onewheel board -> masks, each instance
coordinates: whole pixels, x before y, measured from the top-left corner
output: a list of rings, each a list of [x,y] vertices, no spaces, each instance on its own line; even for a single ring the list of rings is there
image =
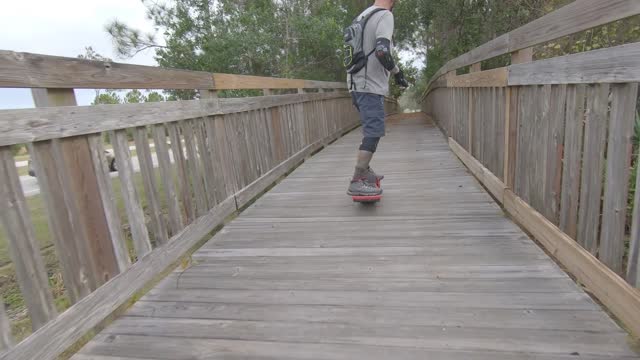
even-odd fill
[[[352,198],[354,202],[367,203],[372,203],[380,201],[382,197],[382,195],[376,195],[374,196],[352,196]]]

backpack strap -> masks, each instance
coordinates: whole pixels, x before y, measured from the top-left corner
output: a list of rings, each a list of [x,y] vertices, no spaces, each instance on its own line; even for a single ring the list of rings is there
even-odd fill
[[[364,49],[363,45],[364,41],[364,34],[366,27],[367,24],[372,16],[377,13],[381,11],[385,11],[387,9],[382,8],[378,8],[373,10],[365,16],[365,20],[363,24],[362,31],[361,41],[360,48]],[[370,52],[367,56],[367,59],[371,54]]]

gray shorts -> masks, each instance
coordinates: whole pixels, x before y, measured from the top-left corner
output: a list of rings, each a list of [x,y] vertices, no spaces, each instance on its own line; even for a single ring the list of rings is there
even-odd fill
[[[362,126],[363,128],[363,137],[383,137],[385,134],[384,96],[375,94],[358,92],[351,92],[353,104],[359,112]]]

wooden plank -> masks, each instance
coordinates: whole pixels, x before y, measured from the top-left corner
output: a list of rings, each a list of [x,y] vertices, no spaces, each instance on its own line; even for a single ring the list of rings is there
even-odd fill
[[[609,89],[609,84],[598,84],[587,89],[587,114],[585,126],[584,143],[580,196],[580,206],[578,216],[578,242],[594,255],[598,250],[598,231],[600,220],[601,196],[597,196],[602,190],[606,136]]]
[[[207,136],[212,142],[212,147],[210,150],[212,154],[211,160],[214,173],[214,177],[212,178],[216,193],[216,200],[221,201],[234,194],[237,189],[233,186],[235,182],[234,169],[235,164],[231,163],[232,159],[230,155],[230,147],[224,131],[225,123],[225,117],[219,116],[205,121]]]
[[[103,203],[100,193],[99,182],[95,173],[89,145],[87,137],[73,137],[60,140],[60,151],[64,164],[62,168],[69,183],[69,187],[73,194],[68,201],[74,201],[78,210],[77,216],[72,220],[79,225],[76,230],[80,229],[88,248],[88,258],[92,266],[90,270],[97,286],[102,284],[119,273],[119,266],[115,254]]]
[[[226,135],[225,123],[227,118],[223,116],[216,116],[214,119],[213,127],[215,131],[215,153],[217,154],[216,161],[219,165],[218,170],[222,172],[222,177],[224,180],[223,186],[219,187],[225,190],[225,199],[229,196],[235,194],[238,189],[236,186],[236,177],[234,169],[235,166],[233,160],[229,140]],[[221,183],[217,183],[216,185],[221,185]]]
[[[376,360],[387,360],[391,356],[398,359],[409,360],[420,360],[426,358],[456,360],[511,360],[522,356],[522,352],[492,351],[475,351],[437,348],[433,347],[428,349],[405,346],[393,346],[337,343],[310,343],[309,341],[283,342],[230,339],[188,339],[177,337],[157,337],[112,335],[100,337],[85,357],[73,358],[73,360],[141,360],[128,357],[133,353],[160,360],[191,359],[202,359],[202,353],[227,359],[241,358],[245,360],[317,359],[318,354],[322,354],[322,359],[329,360],[361,359]],[[580,355],[581,360],[629,360],[634,358],[625,356],[591,355]],[[536,360],[571,360],[574,356],[568,355],[535,353]],[[110,354],[117,357],[105,357],[96,354]]]
[[[192,120],[198,148],[199,157],[203,171],[203,177],[210,210],[218,201],[217,197],[216,197],[218,185],[215,180],[215,171],[211,160],[213,157],[209,145],[210,144],[207,140],[208,136],[206,126],[207,118],[202,118],[204,119]]]
[[[99,192],[104,209],[104,214],[106,218],[109,229],[109,234],[112,242],[114,254],[117,260],[119,273],[125,271],[131,264],[127,246],[123,235],[121,222],[117,207],[117,202],[112,185],[112,182],[109,169],[107,165],[107,160],[104,151],[104,146],[101,133],[88,137],[89,146],[95,173],[98,181]],[[67,284],[65,279],[65,288],[68,290]]]
[[[12,347],[14,343],[13,338],[11,332],[11,323],[9,318],[7,315],[5,308],[4,301],[2,301],[0,305],[0,352],[7,350]]]
[[[517,65],[513,65],[508,68],[508,86],[521,85],[546,84],[558,84],[623,83],[640,81],[640,66],[636,60],[640,55],[640,42],[558,57]]]
[[[184,218],[187,223],[192,221],[194,219],[195,207],[192,197],[191,188],[191,180],[188,175],[183,143],[180,134],[177,123],[167,123],[166,126],[169,134],[171,149],[176,169],[177,190],[180,197],[180,202],[182,205]]]
[[[640,14],[640,4],[634,0],[612,0],[605,2],[598,0],[577,0],[549,14],[531,22],[509,33],[509,50],[514,51],[529,47],[583,31],[621,19]]]
[[[315,144],[315,146],[309,145],[262,176],[238,192],[235,196],[238,206],[238,208],[241,208],[252,200],[256,196],[266,188],[294,167],[295,165],[304,160],[305,157],[314,150],[320,146]]]
[[[489,170],[485,167],[477,160],[470,155],[461,145],[451,138],[449,138],[449,144],[452,150],[471,171],[474,175],[482,184],[486,186],[489,191],[501,205],[504,201],[504,193],[506,189],[506,185]]]
[[[116,257],[114,243],[110,237],[111,233],[100,191],[99,181],[95,172],[89,144],[87,137],[71,137],[59,140],[59,158],[57,171],[63,173],[64,181],[69,193],[65,194],[67,208],[72,206],[78,210],[71,214],[74,225],[74,235],[81,237],[75,245],[85,249],[86,253],[79,255],[85,257],[85,261],[91,266],[86,269],[84,276],[94,288],[102,284],[119,273],[119,261]],[[35,107],[62,108],[76,104],[75,95],[73,89],[33,89],[32,93]]]
[[[547,148],[546,165],[546,175],[544,178],[544,215],[555,224],[559,224],[559,217],[561,194],[561,189],[565,131],[565,125],[566,105],[567,87],[563,85],[551,87],[548,121],[549,126],[546,137],[548,142]]]
[[[447,87],[503,87],[507,86],[507,79],[509,72],[508,68],[504,68],[495,69],[455,76],[447,78]]]
[[[188,120],[182,122],[180,126],[184,137],[187,155],[187,163],[189,170],[194,193],[196,217],[200,217],[206,213],[209,207],[208,202],[208,195],[205,189],[203,175],[203,165],[199,157],[194,134],[192,121]]]
[[[505,105],[504,110],[504,143],[503,150],[504,154],[503,159],[503,172],[502,174],[504,183],[507,184],[508,182],[510,171],[510,167],[509,169],[511,159],[509,158],[514,155],[511,148],[511,139],[512,141],[511,133],[512,129],[511,120],[511,94],[512,88],[508,87],[505,89],[504,100]]]
[[[633,286],[640,289],[640,191],[636,191],[634,197],[633,208],[633,212],[631,220],[630,239],[630,243],[628,259],[627,274],[627,281]],[[640,174],[636,173],[636,178],[635,189],[640,189]],[[637,168],[640,173],[640,165]]]
[[[484,181],[484,171],[482,166],[480,162],[467,152],[456,142],[451,138],[449,138],[449,145],[451,149],[460,159],[475,177],[482,182]]]
[[[518,92],[517,109],[518,127],[515,132],[517,136],[516,157],[512,190],[526,201],[529,201],[529,176],[531,169],[529,158],[533,152],[532,145],[532,140],[534,129],[532,118],[535,114],[536,90],[532,85],[527,87],[519,87]]]
[[[471,73],[480,72],[482,71],[482,64],[483,63],[479,62],[471,65],[470,70]]]
[[[527,63],[533,61],[533,49],[534,48],[531,47],[523,49],[513,52],[511,55],[511,65]]]
[[[572,238],[577,239],[578,211],[580,188],[581,168],[583,137],[583,132],[585,113],[585,97],[586,87],[583,85],[568,86],[567,93],[566,126],[564,148],[563,168],[560,213],[560,228]]]
[[[579,282],[585,285],[594,296],[604,304],[636,337],[640,332],[640,293],[586,250],[581,247],[572,239],[515,195],[508,189],[505,194],[505,207],[509,213],[541,242],[545,248],[557,258],[569,272],[575,276]]]
[[[434,79],[448,71],[454,70],[471,64],[476,63],[507,53],[509,46],[509,37],[507,33],[494,39],[450,61],[434,75]]]
[[[133,306],[127,316],[196,319],[240,320],[298,322],[316,322],[359,324],[363,326],[371,325],[371,318],[385,324],[453,327],[457,326],[464,327],[471,323],[476,327],[493,328],[502,324],[501,328],[514,329],[582,330],[589,328],[595,331],[611,331],[613,327],[605,314],[597,311],[569,311],[535,310],[537,317],[519,310],[497,309],[443,308],[438,311],[425,311],[415,312],[405,308],[388,308],[345,306],[241,304],[225,303],[224,306],[200,303],[156,302],[143,300]]]
[[[4,70],[0,75],[0,87],[19,88],[77,88],[100,89],[183,89],[214,88],[214,83],[209,73],[116,63],[25,53],[19,53],[8,51],[0,51],[0,67]]]
[[[226,218],[235,211],[235,201],[231,198],[215,207],[206,215],[198,219],[174,237],[164,246],[157,248],[147,256],[140,259],[127,271],[119,275],[101,287],[19,344],[5,353],[0,354],[0,360],[29,360],[33,359],[52,360],[72,345],[141,289],[156,276],[177,261],[204,237],[208,234]]]
[[[318,100],[327,100],[349,97],[343,92],[331,92],[329,93],[311,93],[294,96],[275,96],[248,98],[235,98],[132,104],[108,105],[99,105],[88,107],[81,107],[69,106],[35,109],[5,110],[0,111],[0,146],[33,142],[55,138],[83,135],[113,130],[171,122],[217,115],[228,114]],[[102,121],[96,122],[96,117]]]
[[[255,299],[259,299],[259,304],[302,305],[325,305],[371,307],[399,307],[419,311],[429,308],[472,308],[495,309],[514,309],[527,310],[535,306],[536,309],[575,310],[592,310],[597,309],[585,294],[575,293],[541,293],[534,297],[531,293],[514,293],[509,296],[491,293],[475,293],[473,297],[469,296],[461,296],[457,293],[441,292],[376,292],[374,297],[370,291],[344,291],[272,290],[217,290],[203,289],[198,291],[190,290],[173,289],[153,289],[146,296],[146,301],[217,303],[250,304],[257,304]]]
[[[140,166],[140,172],[142,177],[144,190],[147,201],[146,203],[149,210],[150,221],[153,235],[156,245],[165,244],[168,240],[167,230],[165,225],[165,221],[159,198],[160,194],[157,182],[156,173],[153,163],[148,137],[148,131],[146,127],[136,127],[133,131],[138,161]]]
[[[138,260],[142,258],[151,251],[151,245],[146,225],[144,213],[139,198],[138,192],[135,185],[134,178],[134,174],[126,131],[111,132],[110,136],[116,158],[118,162],[118,174],[121,184],[121,190],[130,228],[134,246]]]
[[[220,90],[227,89],[286,89],[309,88],[325,88],[346,89],[346,83],[340,82],[332,82],[310,81],[298,79],[274,78],[243,75],[221,74],[215,73],[213,76],[215,88]]]
[[[79,210],[73,198],[75,194],[71,189],[67,174],[64,170],[64,163],[60,150],[60,145],[58,141],[46,141],[33,144],[30,148],[30,152],[33,168],[36,174],[41,195],[47,210],[47,219],[52,243],[55,247],[57,256],[60,262],[66,290],[72,305],[93,291],[98,285],[94,277],[85,235],[76,220],[79,216]]]
[[[34,331],[42,327],[49,321],[55,318],[57,313],[48,281],[47,274],[41,254],[39,245],[35,238],[31,217],[21,186],[18,174],[15,165],[15,160],[9,147],[0,147],[0,203],[4,204],[0,217],[7,239],[10,255],[15,268],[16,276],[27,307]]]
[[[160,169],[166,201],[168,208],[168,216],[169,228],[171,236],[177,234],[183,227],[183,221],[182,214],[179,207],[175,180],[167,143],[166,131],[164,125],[155,125],[152,129],[156,154]]]
[[[636,116],[636,106],[638,91],[638,83],[633,84],[613,85],[612,89],[611,118],[608,129],[609,134],[606,167],[606,179],[604,187],[604,194],[599,259],[611,269],[619,274],[623,274],[623,260],[625,249],[625,228],[627,209],[632,148],[632,137]]]

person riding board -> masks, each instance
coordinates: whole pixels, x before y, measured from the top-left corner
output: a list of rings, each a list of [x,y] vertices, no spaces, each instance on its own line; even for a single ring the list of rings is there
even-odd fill
[[[363,134],[363,139],[359,149],[354,174],[346,194],[355,197],[381,196],[382,190],[378,185],[383,176],[375,173],[369,165],[380,140],[385,134],[385,124],[384,101],[385,97],[389,92],[389,81],[390,75],[394,75],[395,80],[398,85],[405,88],[409,85],[401,69],[396,65],[391,52],[393,47],[392,38],[394,27],[394,17],[392,13],[396,0],[375,0],[374,4],[365,10],[354,20],[354,24],[360,22],[362,30],[362,46],[360,58],[362,64],[360,69],[349,68],[347,81],[354,105],[359,112]]]

